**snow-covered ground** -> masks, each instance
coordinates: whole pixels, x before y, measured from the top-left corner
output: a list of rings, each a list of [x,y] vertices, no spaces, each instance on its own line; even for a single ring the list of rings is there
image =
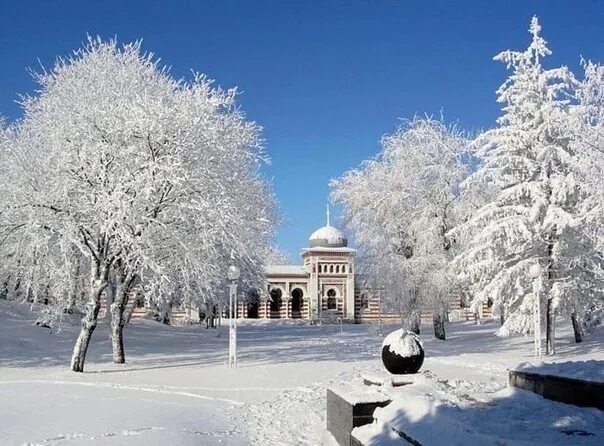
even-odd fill
[[[60,334],[32,324],[36,318],[26,307],[0,301],[0,444],[125,444],[129,445],[184,444],[335,445],[334,441],[325,429],[325,389],[330,386],[357,381],[362,373],[379,373],[383,370],[379,357],[382,339],[371,325],[313,326],[291,321],[244,321],[239,328],[239,368],[226,369],[227,329],[207,330],[203,327],[171,327],[144,320],[131,324],[125,331],[127,365],[112,365],[107,325],[103,323],[96,330],[88,356],[85,374],[74,374],[67,369],[77,326],[64,323]],[[468,423],[487,423],[490,429],[520,426],[528,440],[556,444],[601,444],[604,433],[604,417],[601,412],[547,401],[523,391],[513,392],[506,388],[508,370],[520,363],[532,360],[532,339],[523,337],[503,339],[494,336],[495,324],[456,323],[448,326],[448,341],[434,341],[428,326],[422,336],[426,352],[426,359],[415,388],[422,398],[458,403]],[[574,345],[569,329],[560,326],[557,361],[578,360],[604,360],[604,330],[600,330],[582,345]],[[538,429],[544,413],[556,417],[566,414],[541,437]],[[480,407],[467,408],[471,401],[490,401],[491,417],[481,417]],[[570,436],[563,431],[579,425],[592,436]],[[526,410],[515,413],[524,420],[506,419],[507,414],[527,404]]]
[[[601,361],[595,360],[588,360],[584,361],[571,361],[556,363],[548,363],[536,362],[521,364],[517,369],[530,373],[534,373],[544,375],[552,375],[574,379],[604,383],[604,365]]]

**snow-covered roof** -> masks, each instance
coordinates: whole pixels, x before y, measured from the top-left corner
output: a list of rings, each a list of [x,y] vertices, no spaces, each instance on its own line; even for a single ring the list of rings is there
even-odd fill
[[[320,246],[323,247],[347,247],[347,239],[342,232],[338,229],[328,224],[329,225],[324,226],[313,232],[309,239],[310,245],[311,248]]]
[[[302,275],[308,275],[307,271],[302,266],[296,265],[267,265],[265,268],[265,275],[295,275],[297,276]]]
[[[318,246],[309,248],[305,248],[302,250],[302,254],[309,253],[323,252],[340,253],[353,253],[357,251],[353,248],[343,247],[332,247]]]

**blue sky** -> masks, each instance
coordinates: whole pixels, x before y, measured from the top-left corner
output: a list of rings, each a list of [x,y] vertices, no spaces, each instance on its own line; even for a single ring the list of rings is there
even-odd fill
[[[499,112],[494,93],[507,74],[503,66],[492,61],[493,55],[506,48],[524,49],[530,37],[526,30],[533,14],[539,15],[544,35],[554,53],[544,64],[566,64],[577,70],[580,56],[604,62],[604,1],[474,1],[354,0],[244,1],[226,0],[118,1],[0,0],[0,114],[12,121],[21,115],[15,100],[19,93],[30,93],[35,87],[26,69],[52,65],[56,57],[77,49],[89,34],[126,42],[142,38],[144,49],[156,53],[177,77],[188,76],[191,69],[206,73],[221,86],[241,88],[240,103],[250,118],[261,124],[272,163],[266,170],[278,197],[285,220],[276,242],[296,260],[310,233],[324,223],[329,181],[378,152],[380,136],[394,130],[400,118],[409,118],[417,113],[440,114],[471,131],[492,126]]]

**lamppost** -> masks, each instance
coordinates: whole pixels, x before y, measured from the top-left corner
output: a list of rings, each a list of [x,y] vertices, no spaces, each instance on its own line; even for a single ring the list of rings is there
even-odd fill
[[[529,269],[529,274],[533,280],[534,313],[534,343],[535,357],[542,358],[541,337],[541,308],[540,301],[541,275],[542,273],[539,264],[535,263]]]
[[[236,350],[237,338],[237,319],[236,315],[237,309],[237,281],[240,276],[240,269],[234,265],[230,265],[227,272],[227,277],[230,281],[229,286],[229,367],[232,368],[237,366],[237,354]]]

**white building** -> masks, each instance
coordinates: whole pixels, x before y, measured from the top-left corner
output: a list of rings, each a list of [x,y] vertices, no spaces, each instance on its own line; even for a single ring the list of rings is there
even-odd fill
[[[398,313],[391,311],[384,311],[381,304],[382,296],[380,290],[366,285],[355,272],[355,256],[356,250],[349,247],[347,237],[337,228],[330,224],[328,210],[327,217],[327,224],[313,232],[309,238],[309,246],[301,251],[302,265],[275,265],[266,267],[267,290],[255,299],[250,299],[239,304],[238,317],[253,318],[273,318],[323,320],[328,319],[359,323],[364,322],[398,322],[402,319]],[[461,302],[458,296],[452,296],[449,303],[449,311],[459,311]],[[421,308],[421,318],[427,321],[431,320],[430,308]]]
[[[313,232],[309,238],[309,245],[301,251],[302,265],[277,265],[267,266],[265,270],[267,289],[262,292],[240,297],[237,310],[237,317],[250,318],[293,319],[324,320],[361,323],[366,322],[401,322],[401,316],[393,311],[385,311],[381,304],[383,295],[380,290],[365,284],[355,270],[355,258],[356,250],[349,247],[347,237],[337,228],[330,224],[328,211],[326,225]],[[193,320],[197,317],[198,310],[172,310],[172,320],[186,319]],[[461,302],[458,296],[453,296],[450,300],[449,311],[460,311]],[[427,322],[431,319],[430,308],[420,308],[421,317]],[[223,316],[229,313],[225,307]],[[467,311],[463,312],[467,319]]]
[[[247,318],[274,318],[322,320],[328,319],[358,322],[377,320],[379,309],[379,294],[359,287],[355,280],[355,256],[356,250],[349,247],[347,237],[337,228],[330,224],[328,211],[326,225],[316,230],[309,238],[309,246],[301,251],[302,265],[275,265],[266,267],[267,292],[257,299],[251,299],[240,304],[238,315]],[[384,315],[385,318],[399,317],[392,315]]]
[[[266,275],[270,299],[263,315],[259,313],[259,317],[302,318],[319,319],[327,314],[344,319],[353,321],[355,317],[355,273],[354,262],[355,250],[347,247],[347,239],[340,230],[330,225],[328,220],[327,225],[315,231],[309,238],[309,247],[302,250],[301,256],[303,261],[303,265],[267,266]]]

